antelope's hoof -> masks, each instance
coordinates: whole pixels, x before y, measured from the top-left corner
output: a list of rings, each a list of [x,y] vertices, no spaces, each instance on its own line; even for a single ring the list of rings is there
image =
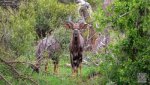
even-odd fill
[[[55,72],[52,74],[57,75],[58,75],[58,72]]]
[[[45,69],[45,73],[48,73],[47,69],[46,71]]]
[[[29,66],[33,69],[33,73],[34,71],[38,73],[39,73],[39,68],[36,66],[32,64]]]
[[[78,75],[74,73],[73,74],[72,72],[71,77],[76,77]]]
[[[39,68],[34,68],[33,71],[35,71],[35,72],[39,73]]]

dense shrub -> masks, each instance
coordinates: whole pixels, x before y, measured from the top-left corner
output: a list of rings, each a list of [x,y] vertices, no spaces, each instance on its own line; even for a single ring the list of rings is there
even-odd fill
[[[64,4],[59,2],[56,0],[48,0],[44,1],[42,0],[38,0],[35,4],[36,20],[36,29],[41,30],[47,30],[45,31],[52,29],[52,30],[57,29],[62,25],[69,15],[71,16],[75,16],[75,5],[68,4]]]
[[[33,82],[37,80],[31,80],[28,76],[29,74],[31,77],[31,71],[30,64],[32,67],[32,65],[35,60],[36,34],[35,28],[38,27],[41,29],[52,29],[54,30],[54,34],[61,43],[64,43],[62,47],[66,47],[69,42],[69,32],[66,33],[63,27],[64,21],[68,18],[66,17],[70,15],[75,16],[74,7],[76,7],[72,4],[65,5],[61,3],[57,2],[57,0],[39,0],[37,1],[31,0],[27,1],[24,1],[20,2],[20,5],[18,10],[9,8],[5,9],[0,7],[0,65],[0,78],[4,76],[4,79],[0,80],[0,84],[6,84],[10,82],[15,85],[16,84],[20,84],[18,85],[25,84],[35,84],[39,82]],[[21,75],[16,74],[17,72]]]
[[[4,31],[0,31],[2,32],[2,36],[3,34],[7,40],[4,40],[9,43],[6,43],[4,42],[5,45],[10,48],[18,55],[26,54],[26,55],[30,54],[31,51],[31,54],[33,49],[31,47],[34,41],[35,36],[34,35],[35,18],[35,16],[34,7],[32,3],[28,5],[22,4],[21,3],[20,8],[19,10],[15,10],[11,9],[11,8],[7,10],[8,9],[1,9],[2,21],[0,24],[1,24],[2,28],[0,28],[1,29],[6,31],[8,33],[5,33]]]
[[[25,2],[22,2],[18,10],[8,9],[1,9],[0,12],[2,23],[0,23],[1,29],[0,27],[1,32],[1,36],[5,35],[4,36],[5,39],[2,41],[6,41],[4,43],[13,50],[14,50],[17,55],[27,55],[31,53],[35,50],[30,48],[34,45],[35,40],[34,42],[36,36],[35,32],[35,28],[42,30],[41,29],[47,30],[51,29],[55,30],[60,28],[59,27],[63,25],[65,20],[66,20],[69,15],[75,16],[74,9],[75,6],[73,5],[65,5],[61,3],[57,2],[57,0],[45,0],[47,1],[40,0],[36,1],[38,2],[30,1],[29,3]]]
[[[150,82],[149,81],[148,79],[150,78],[149,73],[148,73],[150,70],[148,66],[150,57],[150,48],[149,41],[150,43],[149,27],[150,25],[148,24],[150,21],[150,10],[148,5],[149,1],[135,0],[128,1],[122,0],[116,0],[113,4],[112,6],[111,6],[105,11],[102,11],[102,8],[98,9],[97,13],[95,15],[96,21],[99,25],[100,24],[98,31],[104,30],[108,25],[108,22],[111,26],[114,32],[119,33],[116,35],[120,36],[121,35],[125,35],[125,37],[121,36],[121,39],[117,40],[120,41],[113,44],[109,47],[109,49],[111,52],[109,56],[105,56],[108,58],[113,58],[109,60],[108,59],[100,65],[100,69],[103,74],[103,75],[107,76],[106,78],[106,82],[108,82],[112,81],[119,85],[126,84],[136,85],[139,84],[138,81],[138,73],[146,73],[147,75],[147,79],[146,83]],[[106,13],[106,11],[108,12],[112,15],[108,16]],[[116,38],[118,37],[116,36],[115,36]]]
[[[100,7],[100,4],[101,6],[103,1],[101,0],[85,0],[91,4],[93,10],[95,10]]]

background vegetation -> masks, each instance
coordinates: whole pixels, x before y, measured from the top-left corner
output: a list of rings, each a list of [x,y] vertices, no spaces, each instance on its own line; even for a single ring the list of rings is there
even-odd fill
[[[150,15],[149,1],[135,0],[126,1],[124,0],[115,0],[115,2],[105,12],[100,9],[96,13],[96,15],[97,23],[98,21],[101,26],[100,27],[101,30],[105,29],[108,25],[108,22],[110,26],[111,25],[113,32],[119,36],[115,36],[111,39],[116,38],[117,38],[118,41],[115,43],[110,45],[109,50],[110,48],[111,53],[107,55],[106,56],[106,62],[100,65],[101,72],[106,76],[105,82],[109,82],[110,81],[115,82],[115,83],[120,85],[125,84],[137,85],[138,84],[137,81],[138,81],[137,77],[138,73],[147,73],[147,82],[149,81],[150,75],[149,76],[150,68],[149,69],[150,61],[149,63],[150,55],[150,48],[149,50],[150,44],[149,45],[150,39],[150,32],[149,34],[150,28],[149,30]],[[106,16],[105,17],[106,13],[111,13],[110,16]],[[104,69],[108,68],[107,69],[107,70]]]
[[[150,31],[149,27],[150,19],[150,0],[115,0],[111,6],[107,10],[103,11],[102,6],[103,0],[87,0],[92,6],[94,10],[94,24],[96,32],[101,32],[108,28],[110,33],[111,39],[110,43],[108,47],[108,54],[101,53],[96,55],[91,53],[85,53],[85,59],[89,59],[89,63],[83,66],[82,77],[74,78],[70,77],[71,71],[70,67],[65,66],[68,63],[70,63],[69,58],[69,53],[68,49],[70,32],[63,27],[64,22],[68,17],[70,15],[76,18],[76,7],[75,3],[71,3],[67,4],[61,3],[56,0],[39,0],[35,1],[30,0],[28,1],[22,1],[18,9],[12,9],[10,8],[6,9],[0,6],[0,84],[3,85],[38,85],[71,85],[69,84],[78,85],[76,84],[83,85],[136,85],[140,84],[137,77],[138,73],[146,73],[146,81],[145,85],[150,83],[150,43]],[[63,48],[63,52],[60,58],[60,68],[58,76],[53,74],[53,65],[50,59],[48,73],[44,73],[44,66],[41,67],[41,71],[39,74],[32,72],[30,65],[35,64],[35,53],[36,39],[37,35],[35,29],[47,29],[45,30],[53,29],[54,31],[53,33],[62,44]],[[97,23],[100,26],[95,27]],[[46,64],[44,60],[42,65]],[[99,64],[94,65],[97,61]]]

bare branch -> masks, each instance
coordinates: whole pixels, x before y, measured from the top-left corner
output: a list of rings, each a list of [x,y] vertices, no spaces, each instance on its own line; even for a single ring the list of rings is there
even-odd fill
[[[0,74],[0,78],[4,80],[5,81],[7,85],[13,85],[11,83],[6,80],[2,74]]]
[[[25,80],[28,80],[34,84],[35,85],[39,85],[37,82],[32,79],[33,78],[22,76],[17,77]]]
[[[0,62],[1,62],[10,67],[10,69],[14,72],[12,73],[16,76],[19,76],[20,75],[18,71],[17,73],[17,70],[15,68],[5,61],[0,57]]]
[[[12,64],[29,64],[29,65],[33,63],[21,61],[6,61],[7,63]]]
[[[130,13],[131,12],[127,12],[123,14],[118,17],[120,18]]]
[[[27,63],[25,62],[21,62],[17,61],[19,62],[15,61],[11,61],[7,62],[0,57],[0,62],[1,62],[9,67],[10,70],[12,71],[15,78],[19,78],[28,80],[34,84],[35,85],[40,85],[38,83],[34,81],[29,77],[25,77],[25,76],[20,74],[15,68],[16,67],[12,66],[12,63]],[[5,52],[1,52],[4,53],[4,55],[6,55],[11,56],[7,53],[5,54]],[[4,77],[0,75],[0,76],[3,80]],[[1,49],[0,52],[2,51]],[[10,85],[12,84],[7,84]],[[6,80],[6,79],[5,78],[5,80]]]

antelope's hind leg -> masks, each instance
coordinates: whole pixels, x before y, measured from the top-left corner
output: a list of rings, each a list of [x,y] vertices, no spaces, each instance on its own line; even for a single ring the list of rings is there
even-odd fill
[[[54,73],[57,74],[58,74],[58,64],[54,63]]]
[[[54,66],[54,74],[58,74],[58,67],[59,59],[57,58],[52,58]]]
[[[48,70],[48,61],[47,59],[45,66],[45,71],[47,74]]]

